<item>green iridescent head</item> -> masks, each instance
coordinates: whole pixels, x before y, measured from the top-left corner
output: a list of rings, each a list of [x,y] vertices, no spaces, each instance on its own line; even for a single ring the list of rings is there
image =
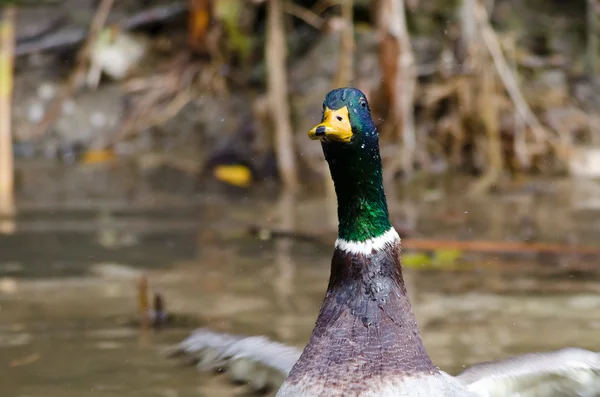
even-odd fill
[[[343,143],[355,146],[361,143],[365,140],[373,139],[377,140],[377,132],[373,123],[370,112],[370,108],[366,97],[360,90],[352,88],[340,88],[330,91],[327,95],[323,104],[323,113],[322,122],[309,131],[309,137],[314,140],[320,140],[325,143]]]
[[[389,220],[387,205],[383,188],[381,160],[379,150],[378,134],[371,117],[370,110],[366,97],[360,90],[353,88],[339,88],[328,93],[323,104],[323,115],[321,123],[310,130],[308,134],[311,139],[321,141],[325,157],[328,163],[335,186],[338,201],[339,237],[348,241],[362,241],[381,235],[391,228]]]

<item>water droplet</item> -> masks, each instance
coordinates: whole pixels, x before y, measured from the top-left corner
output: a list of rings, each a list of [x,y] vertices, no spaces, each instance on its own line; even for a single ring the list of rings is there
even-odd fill
[[[365,144],[361,144],[361,148],[364,149],[365,148]]]

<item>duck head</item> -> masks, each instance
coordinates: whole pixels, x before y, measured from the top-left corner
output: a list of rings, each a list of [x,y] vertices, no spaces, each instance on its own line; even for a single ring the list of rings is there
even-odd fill
[[[321,140],[324,144],[331,143],[346,144],[347,148],[354,147],[358,147],[367,141],[377,138],[377,132],[371,117],[369,105],[365,95],[359,90],[354,88],[339,88],[328,93],[323,103],[323,114],[321,123],[311,129],[308,134],[311,139],[316,140]]]
[[[342,240],[360,242],[378,237],[389,231],[391,227],[383,185],[381,161],[379,147],[378,133],[371,117],[370,109],[366,96],[360,90],[353,88],[339,88],[328,93],[323,104],[323,114],[321,122],[307,133],[312,140],[320,140],[335,186],[338,203],[338,218],[339,222],[338,235]]]

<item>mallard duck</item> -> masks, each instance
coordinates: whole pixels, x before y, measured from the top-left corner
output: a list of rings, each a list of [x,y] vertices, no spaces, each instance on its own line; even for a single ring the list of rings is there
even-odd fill
[[[543,354],[532,354],[506,360],[477,365],[454,378],[435,366],[424,347],[403,280],[400,256],[400,238],[390,223],[382,179],[382,169],[377,131],[372,120],[367,99],[361,91],[353,88],[341,88],[329,92],[324,101],[322,122],[309,131],[309,138],[320,141],[334,182],[338,201],[338,237],[335,243],[328,288],[310,339],[303,351],[276,343],[264,338],[224,337],[207,330],[199,330],[175,350],[196,354],[208,351],[218,365],[250,360],[272,368],[286,376],[277,393],[278,397],[305,396],[408,396],[455,396],[568,395],[591,396],[600,395],[600,354],[585,350],[571,348]]]

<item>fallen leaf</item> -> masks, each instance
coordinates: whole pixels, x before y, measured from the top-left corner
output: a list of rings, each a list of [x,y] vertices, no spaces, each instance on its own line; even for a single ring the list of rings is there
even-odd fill
[[[89,150],[84,153],[82,160],[83,164],[92,164],[105,162],[114,160],[115,158],[114,152],[110,150]]]
[[[190,4],[188,34],[188,41],[191,47],[197,50],[204,50],[206,45],[205,40],[211,20],[211,5],[209,0],[191,0]]]
[[[218,165],[214,170],[214,176],[219,180],[226,183],[241,187],[249,187],[252,181],[252,176],[251,171],[248,167],[241,165]]]
[[[19,358],[13,360],[9,362],[9,367],[13,368],[33,363],[39,360],[41,357],[38,353],[35,353]]]

